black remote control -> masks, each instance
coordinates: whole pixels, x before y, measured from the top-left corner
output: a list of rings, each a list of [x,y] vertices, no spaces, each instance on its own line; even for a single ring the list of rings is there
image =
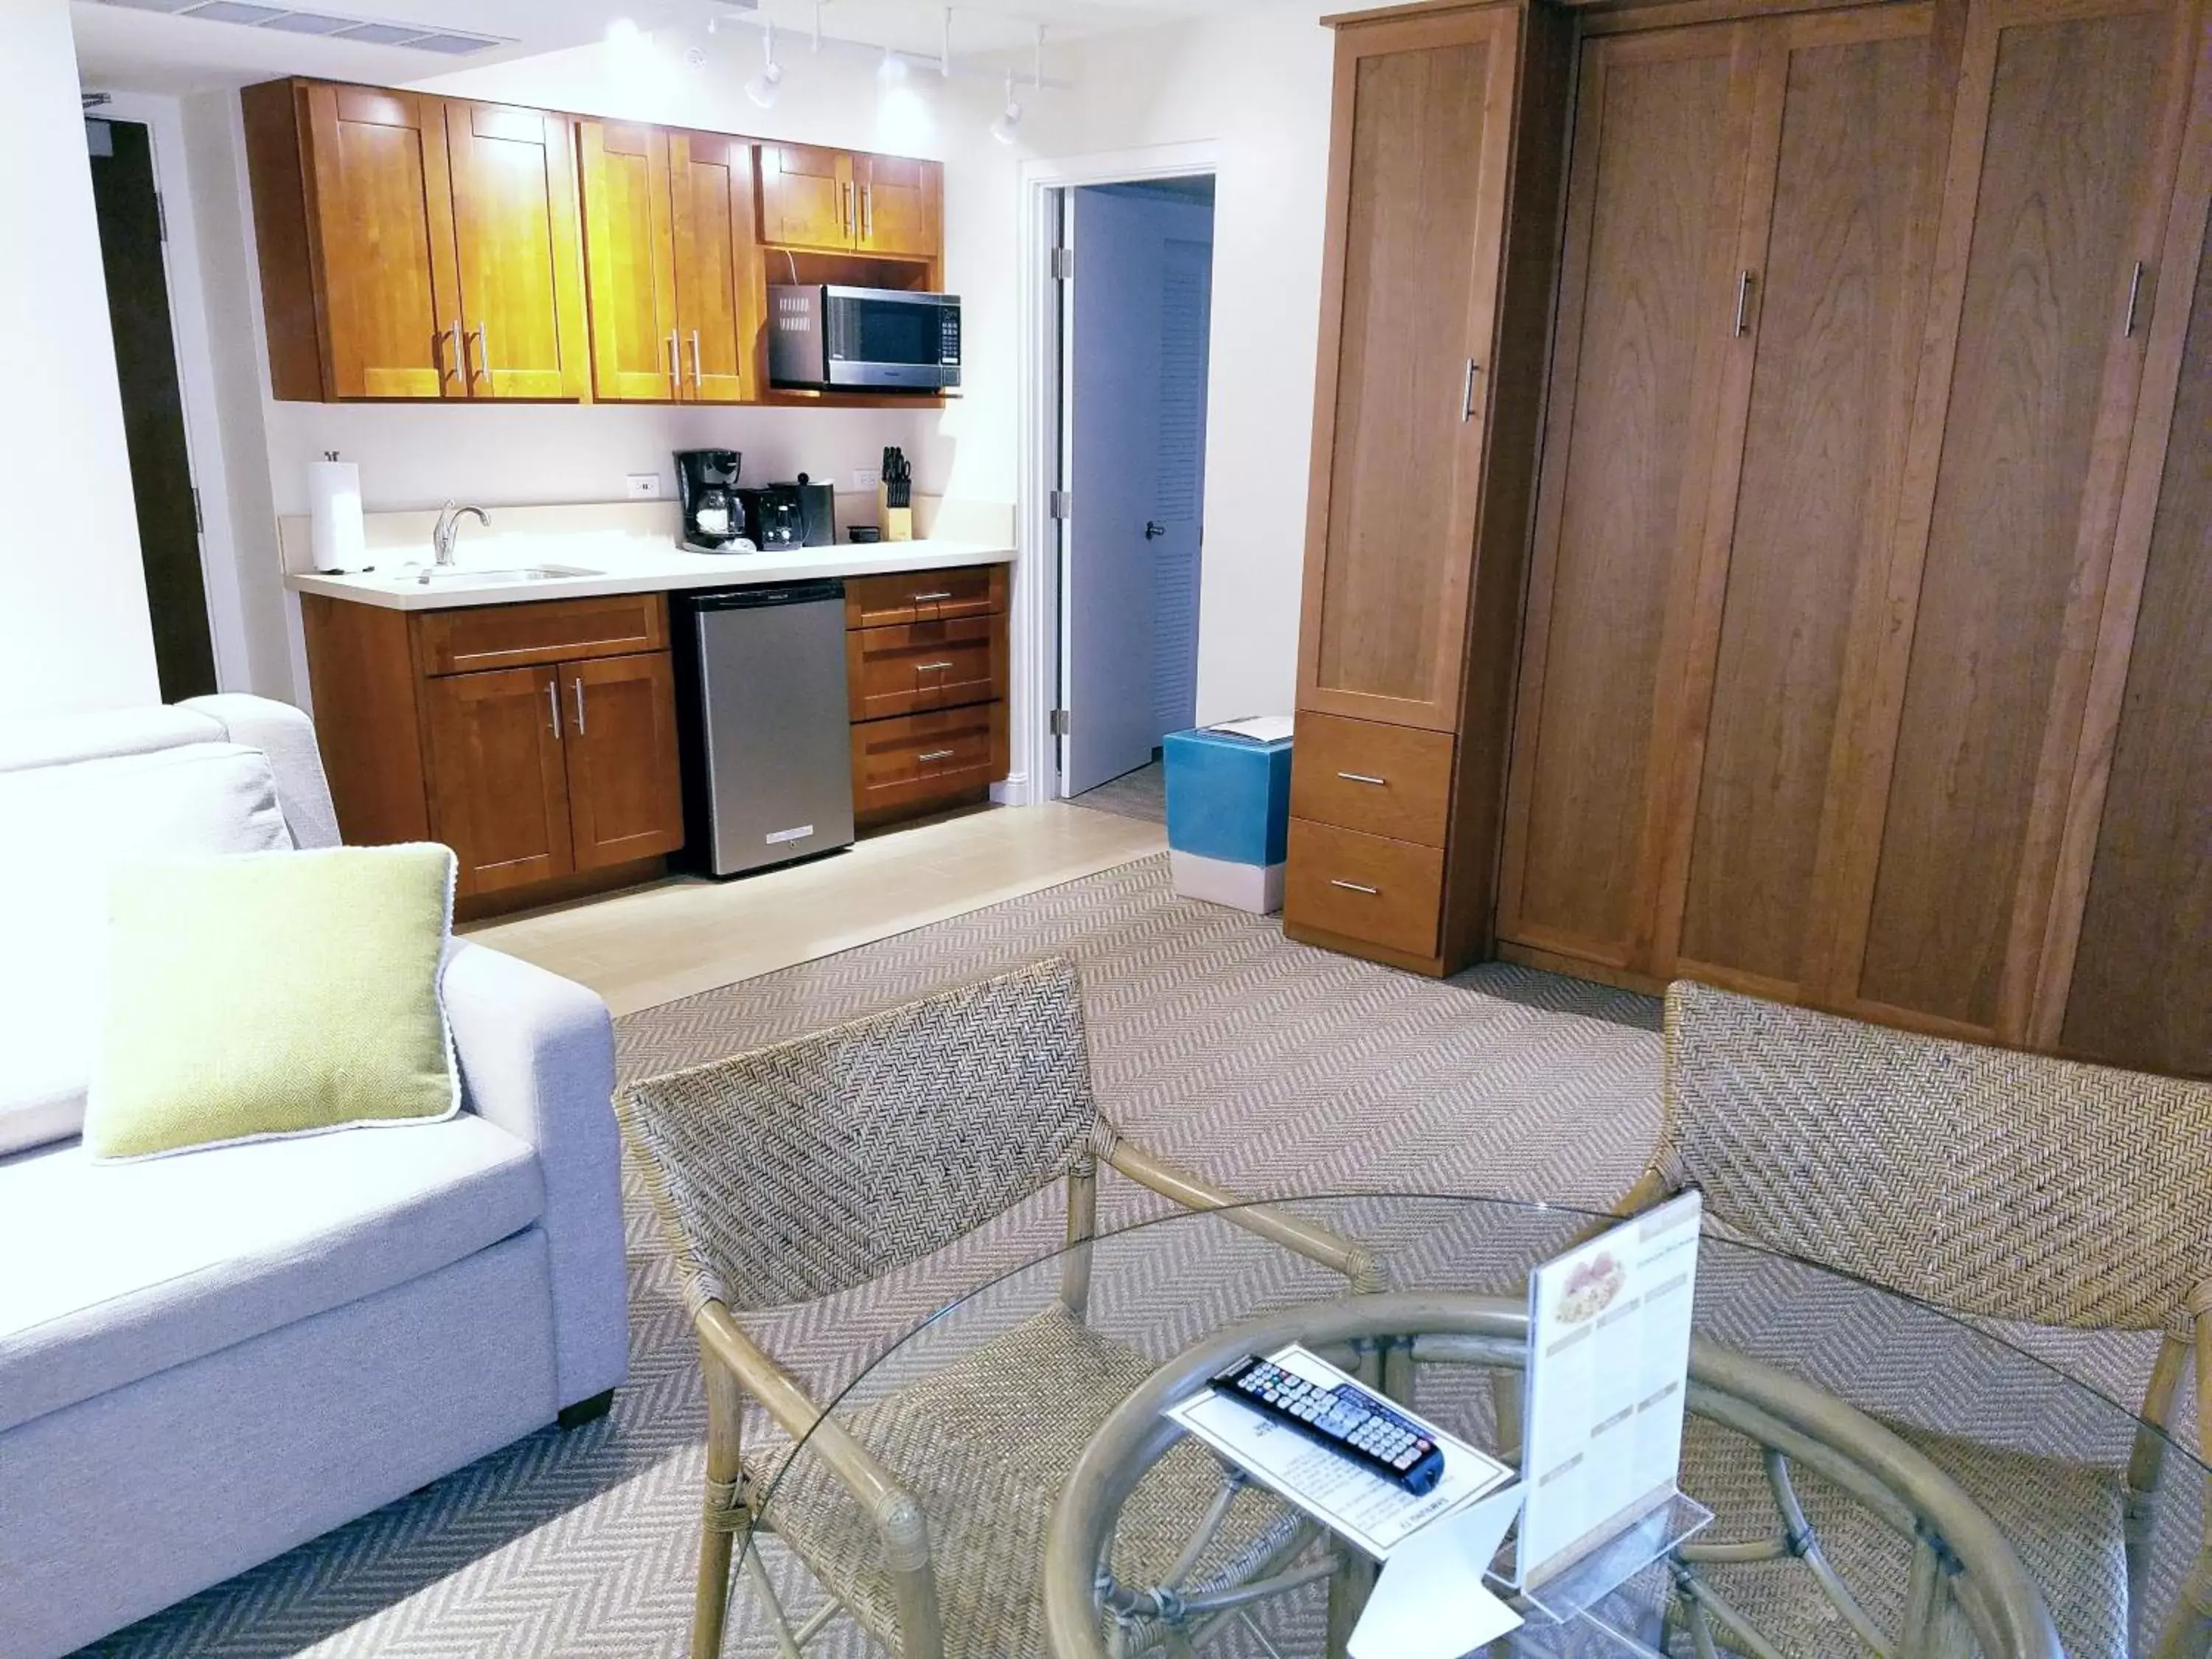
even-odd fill
[[[1373,1395],[1347,1382],[1329,1389],[1261,1358],[1249,1355],[1213,1376],[1209,1386],[1278,1419],[1364,1468],[1419,1496],[1432,1491],[1443,1473],[1444,1456],[1433,1440]]]

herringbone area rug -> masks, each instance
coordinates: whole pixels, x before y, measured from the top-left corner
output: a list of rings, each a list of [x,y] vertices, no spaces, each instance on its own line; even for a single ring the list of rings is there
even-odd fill
[[[1633,1180],[1655,1131],[1659,1055],[1650,1000],[1519,970],[1492,967],[1440,985],[1286,943],[1275,923],[1175,899],[1155,858],[835,957],[636,1014],[617,1024],[623,1073],[639,1077],[804,1032],[1059,950],[1079,961],[1101,1108],[1135,1139],[1246,1194],[1427,1192],[1529,1197],[1601,1206]],[[692,1345],[667,1257],[633,1180],[629,1188],[633,1372],[609,1419],[568,1435],[548,1431],[87,1650],[102,1659],[577,1656],[577,1659],[653,1659],[686,1650],[705,1419]],[[755,1324],[759,1335],[823,1397],[951,1295],[1051,1247],[1060,1224],[1058,1194],[1042,1194],[954,1250],[866,1290]],[[1746,1285],[1724,1320],[1726,1335],[1765,1352],[1785,1348],[1875,1405],[1894,1367],[1866,1363],[1899,1340],[1894,1313],[1875,1298],[1838,1309],[1806,1344],[1772,1314],[1803,1285]],[[1209,1306],[1240,1268],[1194,1232],[1169,1231],[1140,1274],[1159,1352],[1168,1353],[1210,1324]],[[2000,1376],[2019,1421],[2047,1418],[2052,1401],[1971,1339],[1952,1347],[1921,1331],[1931,1359],[1905,1370],[1935,1398],[1970,1398]],[[726,1652],[750,1657],[775,1651],[767,1625],[740,1582]],[[770,1568],[795,1610],[816,1600],[800,1569],[771,1544]],[[1109,1224],[1156,1212],[1109,1176],[1101,1201]],[[808,1652],[848,1656],[876,1651],[848,1623],[835,1623]],[[1480,1276],[1467,1261],[1437,1261],[1434,1238],[1390,1241],[1425,1270]],[[2124,1391],[2142,1356],[2100,1352],[2081,1362]],[[2083,1455],[2110,1455],[2112,1413],[2078,1426]]]

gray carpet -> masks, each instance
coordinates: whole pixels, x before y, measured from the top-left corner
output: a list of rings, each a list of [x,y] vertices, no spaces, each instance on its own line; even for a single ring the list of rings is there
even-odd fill
[[[623,1073],[638,1076],[805,1031],[1055,950],[1079,960],[1102,1109],[1135,1139],[1248,1194],[1459,1192],[1601,1205],[1634,1178],[1654,1131],[1659,1052],[1650,1000],[1501,966],[1438,984],[1285,942],[1274,922],[1174,898],[1157,858],[617,1022]],[[549,1431],[98,1645],[100,1659],[132,1656],[586,1656],[638,1659],[684,1651],[696,1541],[703,1413],[673,1272],[633,1183],[629,1197],[633,1376],[608,1420],[568,1435]],[[2019,1434],[2049,1437],[2053,1413],[2074,1401],[2011,1352],[1950,1323],[1900,1337],[1896,1310],[1862,1292],[1797,1283],[1741,1289],[1709,1322],[1732,1342],[1790,1361],[1867,1403],[1955,1414],[1997,1393]],[[952,1296],[1049,1248],[1059,1227],[1058,1194],[1044,1194],[946,1253],[863,1291],[754,1323],[763,1341],[825,1399],[876,1353]],[[1258,1305],[1326,1291],[1213,1222],[1133,1235],[1100,1265],[1099,1317],[1158,1358]],[[1350,1212],[1407,1279],[1508,1290],[1574,1219],[1516,1210],[1492,1226],[1372,1203]],[[2101,1458],[2124,1442],[2122,1414],[2078,1409],[2066,1443]],[[769,1631],[742,1585],[733,1603],[730,1655],[772,1654]],[[1109,1176],[1101,1197],[1109,1225],[1158,1212]],[[766,1559],[795,1610],[814,1600],[800,1570],[771,1544]],[[1011,1316],[1049,1287],[1032,1272],[994,1293]],[[809,1653],[856,1655],[875,1650],[841,1621]],[[1777,1311],[1813,1293],[1832,1302],[1811,1329]],[[1899,1364],[1899,1344],[1933,1340],[1946,1362]]]
[[[1071,804],[1129,817],[1164,823],[1167,816],[1164,764],[1157,760],[1069,798]]]

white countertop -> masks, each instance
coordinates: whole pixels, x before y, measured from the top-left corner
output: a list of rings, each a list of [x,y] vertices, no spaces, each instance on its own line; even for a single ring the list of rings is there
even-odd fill
[[[679,548],[668,539],[631,535],[464,535],[455,570],[487,573],[547,566],[574,572],[518,581],[483,580],[449,575],[423,585],[418,568],[429,562],[429,551],[371,550],[376,567],[370,574],[339,575],[301,572],[287,574],[287,586],[297,592],[409,611],[922,570],[1012,561],[1014,549],[986,542],[935,538],[903,543],[848,544],[746,554],[704,554]]]

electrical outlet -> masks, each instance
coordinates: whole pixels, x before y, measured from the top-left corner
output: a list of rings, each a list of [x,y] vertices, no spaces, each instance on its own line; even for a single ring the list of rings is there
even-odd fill
[[[878,488],[879,482],[879,473],[876,468],[854,468],[853,474],[853,489],[859,493],[871,492]]]
[[[659,498],[661,492],[661,479],[658,473],[627,475],[625,497],[631,500],[655,500]]]

